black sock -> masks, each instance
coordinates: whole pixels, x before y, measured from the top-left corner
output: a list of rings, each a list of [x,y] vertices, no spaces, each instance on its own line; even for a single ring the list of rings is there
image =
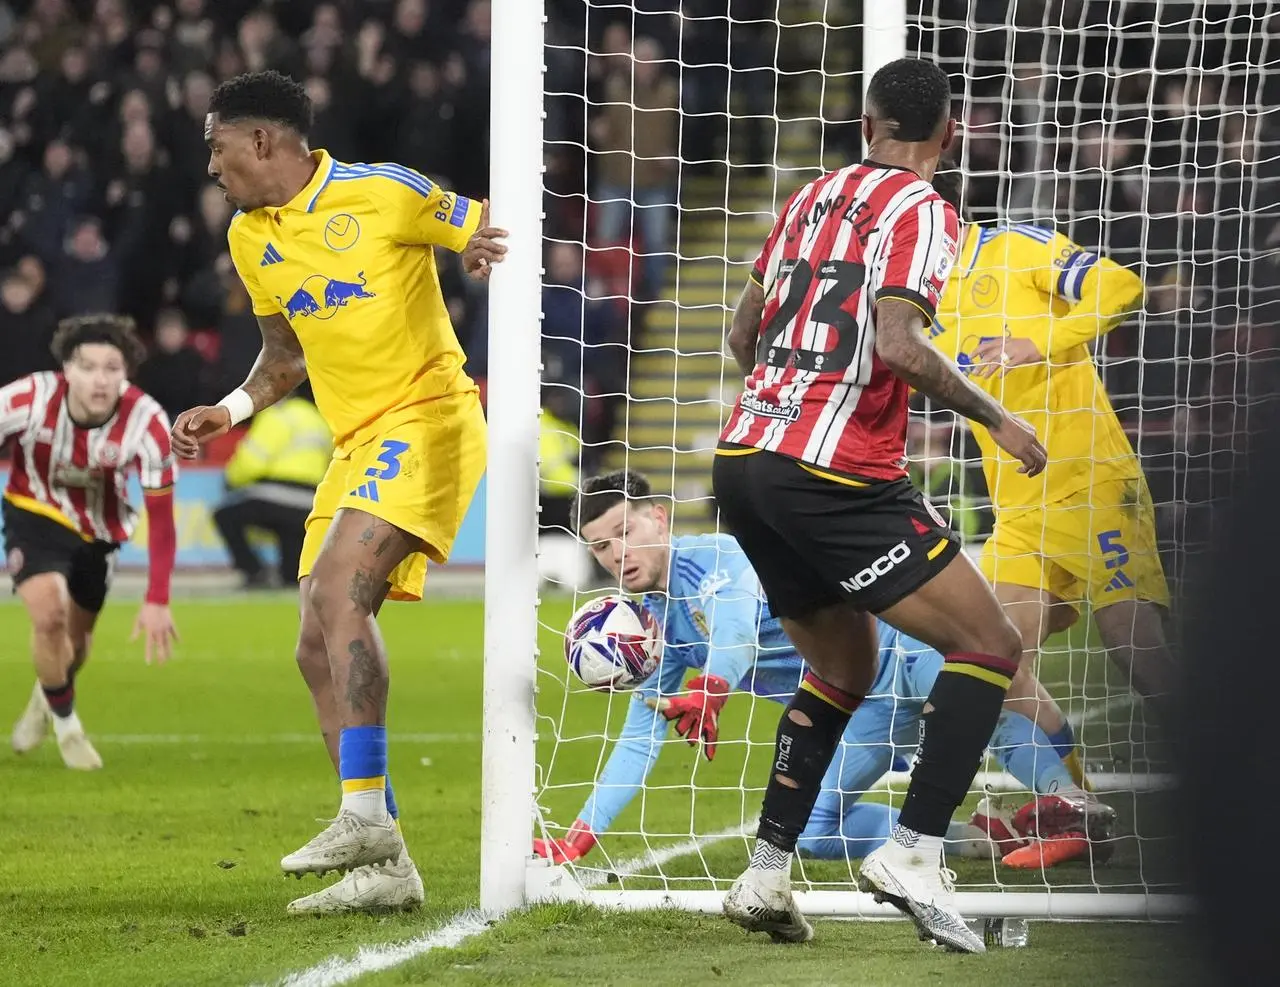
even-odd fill
[[[789,867],[791,853],[807,821],[820,791],[821,782],[852,713],[862,700],[819,679],[811,672],[807,674],[779,722],[772,773],[767,786],[757,835],[760,841],[752,858],[752,866],[774,867],[783,859]]]
[[[929,836],[945,836],[954,811],[965,798],[994,731],[1009,686],[1017,667],[1016,662],[988,655],[972,653],[949,654],[929,696],[922,719],[922,735],[918,756],[898,822],[907,829]]]
[[[54,715],[60,718],[66,718],[72,714],[74,707],[74,685],[69,681],[64,685],[57,687],[42,686],[42,690]]]

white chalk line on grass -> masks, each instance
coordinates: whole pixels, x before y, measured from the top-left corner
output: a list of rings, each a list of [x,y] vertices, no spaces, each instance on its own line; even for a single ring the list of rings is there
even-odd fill
[[[619,861],[616,866],[608,868],[597,868],[579,867],[574,870],[586,890],[598,888],[618,878],[624,879],[632,877],[643,876],[643,872],[678,858],[699,852],[709,846],[751,832],[755,826],[754,822],[750,826],[738,825],[702,836],[696,837],[659,849],[651,849],[642,854]]]
[[[1134,702],[1133,697],[1128,695],[1116,695],[1104,700],[1087,700],[1085,709],[1080,712],[1074,712],[1068,715],[1068,721],[1075,729],[1086,723],[1103,722],[1108,722],[1112,712],[1121,708],[1133,706]]]
[[[469,910],[456,916],[445,925],[429,934],[398,944],[362,947],[353,958],[334,956],[312,967],[289,975],[279,982],[279,987],[335,987],[361,976],[397,966],[437,948],[452,948],[489,928],[489,920],[478,911]]]
[[[246,734],[171,734],[149,733],[127,734],[92,734],[93,743],[107,745],[252,745],[257,746],[307,744],[320,744],[322,739],[317,732],[307,733]],[[482,736],[478,733],[391,733],[387,738],[389,742],[420,743],[425,744],[478,743]]]
[[[436,930],[401,943],[361,947],[354,957],[333,956],[313,966],[289,975],[279,981],[277,987],[336,987],[365,975],[395,967],[439,948],[453,948],[490,928],[491,920],[477,910],[469,909],[458,914]],[[660,849],[651,849],[642,854],[619,861],[616,866],[606,869],[577,868],[577,873],[588,890],[602,886],[615,877],[628,877],[700,850],[722,840],[742,835],[747,829],[740,825],[701,837],[691,839]]]

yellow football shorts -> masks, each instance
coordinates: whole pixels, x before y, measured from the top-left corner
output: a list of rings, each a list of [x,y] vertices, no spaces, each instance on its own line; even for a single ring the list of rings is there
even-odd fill
[[[337,510],[349,507],[368,513],[423,539],[423,550],[407,557],[391,574],[389,600],[421,600],[429,561],[445,563],[486,466],[486,426],[478,394],[468,391],[395,411],[384,418],[375,438],[358,447],[336,452],[318,488],[306,526],[298,578],[309,575]]]
[[[1040,510],[1025,511],[1010,517],[997,517],[992,536],[985,543],[979,564],[988,580],[1045,590],[1078,611],[1086,599],[1094,609],[1124,600],[1146,600],[1168,607],[1169,593],[1158,550],[1153,505],[1144,479],[1103,481]]]

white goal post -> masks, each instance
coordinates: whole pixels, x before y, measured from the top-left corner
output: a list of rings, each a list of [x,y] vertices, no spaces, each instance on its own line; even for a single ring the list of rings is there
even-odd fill
[[[604,769],[627,715],[628,697],[590,694],[570,674],[560,653],[566,616],[589,596],[618,589],[587,565],[570,532],[539,525],[539,447],[548,427],[596,468],[643,470],[670,508],[674,534],[716,530],[707,467],[726,404],[735,399],[741,379],[721,350],[721,335],[764,231],[793,188],[859,154],[858,100],[875,68],[905,53],[937,58],[952,76],[963,135],[959,163],[979,222],[1052,228],[1135,269],[1150,288],[1148,308],[1096,349],[1103,380],[1148,471],[1169,469],[1169,483],[1152,478],[1166,565],[1175,587],[1185,558],[1175,536],[1222,466],[1217,456],[1248,423],[1244,410],[1264,364],[1247,339],[1250,271],[1266,238],[1227,203],[1278,144],[1265,141],[1262,80],[1280,72],[1280,2],[1129,3],[1115,21],[1069,22],[1086,4],[1011,5],[1004,24],[976,24],[970,3],[947,0],[785,0],[767,22],[731,20],[727,1],[671,2],[666,17],[618,0],[589,0],[586,24],[559,24],[557,0],[492,0],[491,195],[493,224],[510,230],[508,258],[491,275],[489,311],[481,909],[492,915],[535,902],[572,901],[619,909],[668,907],[714,914],[747,859],[781,706],[745,693],[730,697],[714,763],[666,734],[655,767],[587,858],[557,866],[531,853],[533,839],[562,837]],[[962,870],[957,901],[966,918],[1166,920],[1191,908],[1166,868],[1169,767],[1147,748],[1142,713],[1082,626],[1045,646],[1041,678],[1077,727],[1098,793],[1121,810],[1118,850],[1057,871],[1010,872],[993,859]],[[899,918],[855,889],[856,862],[800,859],[793,873],[799,906],[811,917]],[[963,477],[981,472],[962,430],[949,426],[943,456],[912,439],[913,471],[935,503],[954,512],[986,508]],[[975,779],[974,792],[1028,792],[992,758]],[[572,297],[580,300],[579,338],[566,350],[561,325],[540,327]],[[866,792],[899,805],[909,777],[898,763]],[[1200,88],[1180,96],[1169,90],[1171,50]],[[1208,255],[1178,224],[1189,207],[1213,244]],[[1220,178],[1204,154],[1216,154],[1243,179]],[[547,386],[575,396],[568,411],[548,397]],[[978,521],[963,533],[972,551],[986,534]],[[1166,173],[1182,146],[1193,164]],[[1226,419],[1203,397],[1225,393]],[[1215,92],[1217,132],[1205,127]],[[1207,349],[1195,331],[1203,324],[1215,343]]]

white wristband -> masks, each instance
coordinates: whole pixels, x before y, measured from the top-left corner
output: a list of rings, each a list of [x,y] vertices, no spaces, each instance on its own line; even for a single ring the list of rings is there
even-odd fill
[[[218,405],[227,409],[231,418],[231,423],[233,427],[254,414],[254,400],[243,388],[237,388],[219,401]]]

